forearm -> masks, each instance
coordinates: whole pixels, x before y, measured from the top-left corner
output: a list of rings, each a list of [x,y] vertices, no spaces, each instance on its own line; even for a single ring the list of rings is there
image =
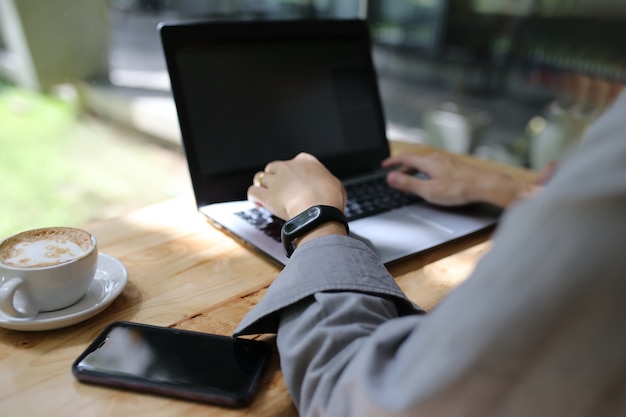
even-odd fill
[[[345,395],[336,390],[340,379],[355,379],[355,383],[368,384],[372,382],[371,375],[365,376],[367,368],[354,367],[355,358],[368,354],[363,348],[369,338],[380,325],[398,317],[398,313],[393,302],[382,297],[360,293],[328,292],[317,294],[283,311],[281,315],[280,328],[277,338],[277,344],[281,360],[281,368],[289,391],[302,416],[314,415],[323,409],[323,415],[348,417],[355,414],[353,401],[355,392],[337,402],[331,399]],[[379,363],[386,359],[381,356],[371,358]],[[347,367],[357,370],[357,372],[344,373]]]
[[[605,250],[591,250],[585,238],[593,234],[600,248],[623,247],[623,233],[611,225],[620,224],[621,210],[601,198],[591,207],[587,198],[578,206],[568,199],[562,202],[542,201],[532,206],[527,203],[513,208],[494,246],[481,262],[472,277],[447,297],[428,315],[397,318],[396,305],[383,295],[350,291],[318,292],[282,310],[277,340],[286,384],[302,416],[381,417],[412,415],[477,417],[487,415],[619,415],[599,412],[602,407],[615,411],[624,408],[616,402],[603,403],[605,384],[611,381],[613,369],[598,371],[599,363],[623,363],[623,341],[615,337],[623,323],[619,300],[623,293],[624,260],[610,257]],[[574,266],[573,260],[582,253],[595,261]],[[536,240],[526,221],[544,232],[544,239]],[[598,361],[581,368],[573,368],[590,358]],[[598,215],[584,222],[589,208]],[[563,230],[573,234],[571,239],[563,241]],[[584,402],[592,412],[567,398]],[[603,273],[597,276],[597,265],[603,265]],[[537,386],[547,386],[549,390],[538,392]],[[573,224],[584,225],[579,229],[571,229]]]
[[[626,144],[619,135],[623,111],[615,111],[603,129],[590,129],[599,137],[562,166],[544,194],[509,209],[499,227],[493,245],[468,280],[445,298],[430,314],[396,318],[400,310],[410,311],[406,298],[383,267],[361,243],[343,236],[325,236],[302,245],[262,300],[241,324],[238,333],[277,332],[282,368],[289,389],[303,416],[389,416],[412,415],[481,417],[487,415],[622,416],[626,389],[622,370],[626,367],[623,329],[626,258],[618,255],[625,244],[624,226]],[[620,103],[626,109],[626,96]]]

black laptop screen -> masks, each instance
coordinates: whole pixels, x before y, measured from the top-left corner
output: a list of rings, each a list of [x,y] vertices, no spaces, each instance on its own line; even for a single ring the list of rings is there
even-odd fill
[[[274,159],[288,159],[303,151],[317,155],[337,176],[349,175],[379,164],[388,151],[384,131],[384,122],[368,44],[361,33],[324,31],[322,23],[307,23],[315,26],[294,28],[293,22],[236,23],[242,30],[232,31],[231,25],[217,24],[195,25],[195,30],[206,29],[168,53],[166,43],[166,54],[185,147],[196,194],[204,203],[243,198],[254,173]],[[199,189],[207,198],[198,196]]]

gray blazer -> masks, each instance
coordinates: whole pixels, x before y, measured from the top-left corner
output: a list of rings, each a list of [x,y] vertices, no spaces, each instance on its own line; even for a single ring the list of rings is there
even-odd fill
[[[282,368],[290,394],[302,416],[534,416],[626,416],[626,97],[624,93],[613,106],[588,132],[584,142],[563,162],[545,190],[536,197],[520,202],[507,211],[495,234],[493,247],[482,259],[469,279],[448,295],[434,310],[426,314],[405,297],[385,268],[365,245],[348,237],[330,236],[317,239],[299,248],[258,305],[241,322],[235,334],[276,333]]]

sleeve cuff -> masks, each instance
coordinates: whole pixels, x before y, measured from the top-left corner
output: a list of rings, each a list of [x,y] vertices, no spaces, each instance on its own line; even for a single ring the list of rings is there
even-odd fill
[[[360,292],[387,298],[394,302],[400,315],[421,314],[425,312],[408,299],[377,257],[364,243],[346,236],[333,235],[319,238],[307,243],[296,250],[289,263],[272,284],[264,297],[244,318],[235,331],[234,336],[253,334],[276,333],[278,329],[280,311],[303,300],[316,293],[337,291]]]

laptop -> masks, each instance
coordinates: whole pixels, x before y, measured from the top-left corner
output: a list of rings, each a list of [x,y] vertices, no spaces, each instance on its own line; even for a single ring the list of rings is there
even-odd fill
[[[387,188],[380,164],[390,153],[385,131],[385,122],[372,55],[369,30],[366,22],[360,20],[256,21],[160,23],[159,28],[197,208],[217,227],[283,265],[288,262],[279,238],[281,221],[245,199],[254,174],[271,161],[289,159],[303,151],[313,154],[346,185],[348,192],[364,179],[375,183],[381,196]],[[415,197],[392,190],[395,194],[392,205],[363,213],[358,203],[346,207],[351,235],[367,243],[386,265],[393,262],[493,226],[500,212],[489,207],[475,205],[458,208],[437,207]]]

